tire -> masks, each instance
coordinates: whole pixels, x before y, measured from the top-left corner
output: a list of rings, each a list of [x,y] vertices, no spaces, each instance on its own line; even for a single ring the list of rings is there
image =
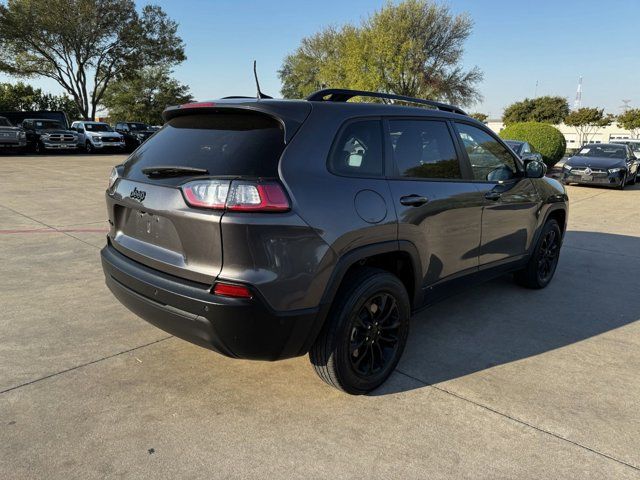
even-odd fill
[[[43,154],[45,149],[44,148],[40,141],[37,141],[34,146],[34,152],[37,154]]]
[[[527,288],[536,289],[540,289],[544,288],[549,284],[553,277],[558,263],[561,245],[562,245],[562,233],[556,219],[549,219],[544,225],[534,250],[525,268],[515,273],[514,277],[517,283]]]
[[[328,384],[349,394],[365,394],[381,385],[394,370],[403,352],[409,331],[410,307],[409,297],[403,283],[394,275],[381,269],[362,267],[345,277],[335,299],[321,332],[309,352],[309,358],[320,378]]]
[[[620,190],[624,190],[625,187],[627,182],[627,176],[625,175],[622,180],[620,185],[617,188]]]
[[[90,154],[95,153],[95,150],[90,141],[86,141],[85,146],[86,153]]]
[[[630,181],[629,182],[630,185],[636,185],[636,184],[638,180],[638,174],[637,171],[635,175],[634,175],[632,180]]]

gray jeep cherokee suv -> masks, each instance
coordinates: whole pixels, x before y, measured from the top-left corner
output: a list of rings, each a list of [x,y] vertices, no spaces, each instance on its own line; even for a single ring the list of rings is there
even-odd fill
[[[554,275],[567,219],[567,198],[563,185],[544,176],[545,166],[536,160],[522,162],[495,134],[454,106],[424,100],[369,92],[330,89],[318,92],[303,100],[283,100],[234,98],[172,107],[164,111],[166,125],[112,172],[106,194],[110,231],[101,254],[107,284],[115,296],[134,313],[171,334],[234,358],[276,360],[308,354],[317,372],[326,383],[353,394],[365,393],[379,386],[395,368],[406,344],[411,314],[463,286],[509,272],[525,287],[544,288]],[[346,101],[364,96],[400,100],[423,107]]]

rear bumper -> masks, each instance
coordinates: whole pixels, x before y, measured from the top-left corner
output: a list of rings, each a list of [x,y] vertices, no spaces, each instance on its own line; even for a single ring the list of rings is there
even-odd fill
[[[298,356],[307,353],[318,315],[316,308],[283,313],[271,311],[257,295],[250,300],[222,297],[211,294],[209,286],[167,275],[140,264],[117,252],[110,244],[100,252],[107,286],[121,303],[138,316],[162,330],[188,341],[231,357],[260,360],[276,360]]]

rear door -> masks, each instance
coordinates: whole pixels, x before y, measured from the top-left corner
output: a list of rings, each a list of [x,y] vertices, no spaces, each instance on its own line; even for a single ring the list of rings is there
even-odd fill
[[[454,141],[453,132],[448,122],[438,119],[390,118],[386,121],[388,138],[388,154],[393,158],[395,171],[389,181],[398,218],[399,239],[412,241],[420,253],[424,275],[423,287],[431,287],[443,281],[453,279],[463,274],[475,272],[478,267],[478,253],[481,235],[480,228],[482,204],[475,183],[464,179],[459,150]]]
[[[517,260],[527,253],[536,228],[540,199],[532,180],[524,177],[520,161],[488,130],[467,122],[454,122],[477,188],[482,193],[484,204],[482,219],[482,239],[479,258],[481,266]]]
[[[196,178],[247,179],[277,178],[279,158],[284,147],[284,129],[278,121],[262,113],[229,109],[212,112],[178,116],[168,121],[163,128],[133,153],[121,168],[121,179],[114,185],[115,191],[107,197],[109,217],[112,226],[109,235],[112,245],[122,253],[154,269],[202,283],[211,283],[222,269],[222,247],[220,225],[223,210],[196,208],[187,205],[180,186]],[[156,167],[175,167],[182,172],[150,173]],[[198,169],[195,173],[184,173],[185,168]]]

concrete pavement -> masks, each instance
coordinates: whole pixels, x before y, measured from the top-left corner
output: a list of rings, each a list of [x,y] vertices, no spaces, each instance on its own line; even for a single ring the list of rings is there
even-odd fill
[[[306,357],[275,363],[231,360],[172,337],[136,318],[114,300],[104,285],[98,254],[106,228],[103,193],[111,166],[123,160],[122,156],[0,156],[0,478],[366,478],[640,478],[640,307],[637,300],[640,266],[640,186],[621,191],[569,186],[571,204],[569,229],[554,282],[544,291],[527,291],[502,278],[443,302],[415,316],[406,353],[390,381],[369,397],[347,397],[317,380]]]

